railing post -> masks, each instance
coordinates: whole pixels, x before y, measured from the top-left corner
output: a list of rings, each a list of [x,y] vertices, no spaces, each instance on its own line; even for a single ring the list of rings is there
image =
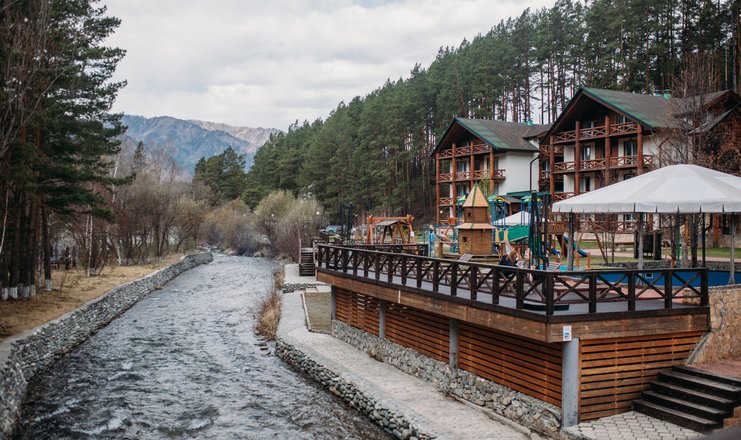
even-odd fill
[[[341,259],[342,269],[343,273],[347,273],[347,267],[349,258],[348,254],[349,250],[347,249],[342,249],[341,252]]]
[[[597,309],[597,303],[596,280],[596,275],[591,274],[589,277],[589,289],[588,293],[589,297],[589,313],[596,313]]]
[[[387,255],[387,280],[390,284],[393,280],[394,272],[393,266],[394,268],[394,261],[395,255],[390,253],[388,254]]]
[[[520,310],[524,308],[524,274],[519,270],[516,274],[515,292],[516,300],[516,309]]]
[[[497,268],[494,268],[493,271],[492,288],[493,286],[492,293],[492,304],[499,304],[499,298],[501,289],[500,282],[501,271]]]
[[[334,251],[334,259],[333,257],[334,263],[334,269],[337,270],[338,270],[339,257],[339,249],[335,248]]]
[[[372,254],[368,252],[364,252],[363,255],[362,262],[363,260],[363,277],[368,278],[370,263],[370,257]]]
[[[664,301],[664,307],[667,309],[671,309],[673,304],[673,288],[672,284],[673,280],[673,272],[674,271],[670,270],[665,273],[665,278]]]
[[[555,281],[552,273],[546,275],[546,277],[544,281],[545,285],[543,286],[544,294],[546,301],[546,314],[550,316],[554,314],[555,304],[554,290],[553,287]]]
[[[375,257],[374,266],[374,276],[376,280],[380,280],[380,261],[382,254],[377,252],[374,252]]]
[[[636,301],[635,280],[636,274],[628,272],[628,311],[635,311],[636,305]]]
[[[361,251],[357,249],[354,249],[352,255],[352,272],[355,277],[357,275],[358,267],[358,261],[359,255]]]
[[[402,285],[406,285],[407,277],[407,258],[405,254],[400,255],[401,263],[401,283]]]
[[[416,288],[421,288],[422,284],[422,265],[425,260],[421,258],[417,257],[419,258],[415,258],[415,263],[417,266]]]
[[[450,271],[451,277],[450,290],[450,294],[451,296],[455,296],[457,295],[458,273],[458,263],[454,262],[452,263],[451,264]]]
[[[700,306],[708,306],[709,302],[708,281],[708,268],[701,268],[701,290]]]
[[[337,313],[336,315],[337,307],[337,289],[335,286],[331,286],[331,299],[330,312],[331,320],[333,321],[337,319]]]
[[[470,300],[477,300],[478,271],[478,266],[469,266],[470,268],[469,282],[470,290]]]
[[[437,259],[433,261],[433,272],[432,287],[432,291],[436,293],[439,291],[439,275],[440,269],[439,267],[440,263]]]

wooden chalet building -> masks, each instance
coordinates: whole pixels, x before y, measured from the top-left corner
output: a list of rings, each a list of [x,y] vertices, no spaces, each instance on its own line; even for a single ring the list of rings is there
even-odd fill
[[[687,99],[673,99],[666,95],[648,95],[591,88],[581,88],[541,139],[540,144],[539,190],[551,192],[555,202],[623,180],[661,166],[660,155],[672,154],[673,145],[670,139],[679,132],[687,136],[686,145],[691,146],[702,134],[720,125],[730,127],[725,134],[712,141],[721,144],[732,155],[739,150],[741,139],[741,120],[739,116],[739,100],[737,95],[729,91],[718,92]]]
[[[432,153],[436,166],[436,216],[438,224],[443,220],[456,216],[455,207],[456,200],[462,196],[467,196],[475,184],[482,181],[488,182],[489,193],[499,195],[528,190],[536,187],[537,173],[531,175],[529,167],[538,154],[538,139],[550,126],[456,117],[447,128]]]

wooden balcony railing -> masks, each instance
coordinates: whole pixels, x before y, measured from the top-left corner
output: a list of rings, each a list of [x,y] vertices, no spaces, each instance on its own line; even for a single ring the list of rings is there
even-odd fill
[[[706,313],[708,302],[708,268],[692,269],[609,270],[577,271],[546,271],[432,258],[410,254],[325,245],[318,245],[318,270],[367,280],[373,284],[382,283],[397,287],[406,287],[420,294],[442,295],[473,304],[490,304],[552,317],[563,309],[568,316],[602,313],[632,312],[678,308],[699,309]]]
[[[579,130],[580,139],[584,140],[616,135],[623,135],[636,134],[638,131],[638,127],[636,123],[632,122],[617,124],[613,124],[606,128],[605,126],[600,126],[588,128],[584,128]],[[553,139],[554,143],[563,143],[576,141],[576,130],[569,131],[565,131],[554,134]]]
[[[490,179],[490,172],[487,168],[482,170],[475,170],[472,172],[468,171],[458,172],[453,175],[453,173],[441,173],[438,178],[438,182],[452,182],[455,175],[455,181]],[[505,180],[504,169],[496,169],[492,172],[494,180]]]
[[[567,199],[575,196],[577,194],[574,192],[561,192],[559,193],[554,193],[552,196],[553,201],[559,201]]]
[[[638,156],[621,156],[619,157],[613,157],[609,159],[610,168],[634,168],[638,166]],[[581,160],[579,171],[601,170],[606,169],[607,159],[603,158],[599,159]],[[572,172],[576,171],[576,161],[570,161],[568,162],[555,162],[553,168],[555,173],[564,172]],[[654,163],[654,157],[650,155],[644,155],[644,167],[652,168]]]
[[[399,253],[422,256],[427,256],[429,248],[428,244],[406,243],[385,243],[381,244],[355,244],[344,246],[347,247],[362,250],[380,251],[381,252],[399,254]]]
[[[448,197],[441,197],[439,200],[439,205],[442,206],[451,206],[454,204],[453,199],[454,198]]]
[[[464,146],[456,147],[455,152],[455,157],[461,156],[467,156],[473,154],[482,154],[491,152],[491,147],[487,144],[482,142],[478,142]],[[439,151],[437,154],[438,159],[443,159],[450,158],[454,157],[453,150],[452,148]]]

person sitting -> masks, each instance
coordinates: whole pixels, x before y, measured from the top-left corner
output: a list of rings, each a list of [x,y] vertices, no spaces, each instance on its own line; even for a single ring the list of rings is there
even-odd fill
[[[516,250],[512,250],[508,254],[504,254],[499,261],[498,265],[515,267],[517,264],[517,252]]]

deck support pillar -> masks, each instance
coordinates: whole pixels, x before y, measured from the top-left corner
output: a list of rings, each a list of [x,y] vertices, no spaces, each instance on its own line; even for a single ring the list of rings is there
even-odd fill
[[[579,390],[580,386],[579,369],[579,338],[573,338],[572,340],[563,342],[562,359],[562,425],[565,427],[577,425],[579,421]]]
[[[448,321],[450,322],[449,339],[449,364],[451,368],[457,368],[458,356],[458,341],[459,333],[458,320],[453,318]]]
[[[331,319],[332,321],[337,319],[336,313],[337,299],[337,292],[336,288],[333,284],[331,287],[331,302],[330,307]]]
[[[385,330],[386,316],[387,302],[384,300],[379,300],[379,322],[378,324],[379,338],[385,339]]]

